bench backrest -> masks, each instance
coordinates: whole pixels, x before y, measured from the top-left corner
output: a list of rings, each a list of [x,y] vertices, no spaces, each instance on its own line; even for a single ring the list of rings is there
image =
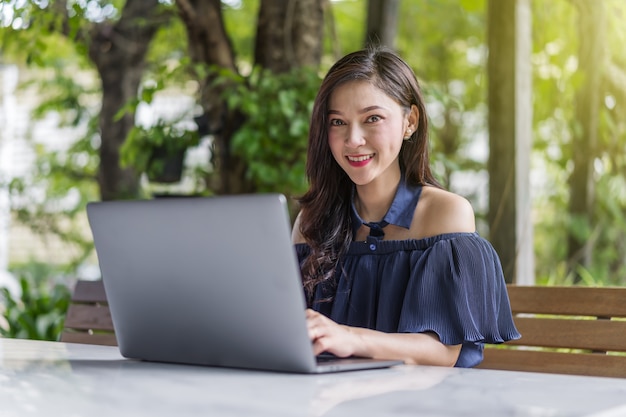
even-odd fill
[[[113,325],[103,284],[101,280],[94,281],[78,280],[74,289],[70,305],[66,314],[64,329],[60,338],[62,342],[106,345],[117,346],[117,341],[114,332]]]
[[[479,368],[513,370],[613,377],[626,377],[626,288],[617,287],[547,286],[527,286],[507,285],[516,326],[522,335],[521,339],[496,346],[486,346],[485,351],[485,358]]]

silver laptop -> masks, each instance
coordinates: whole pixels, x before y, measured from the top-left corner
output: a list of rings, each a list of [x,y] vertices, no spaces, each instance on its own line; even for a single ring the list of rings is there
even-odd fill
[[[296,254],[290,238],[290,225],[285,196],[278,194],[247,195],[199,198],[165,198],[150,200],[95,202],[88,204],[87,212],[120,351],[123,357],[151,361],[303,373],[317,373],[388,367],[402,362],[355,358],[341,359],[315,358],[307,332],[304,296]]]

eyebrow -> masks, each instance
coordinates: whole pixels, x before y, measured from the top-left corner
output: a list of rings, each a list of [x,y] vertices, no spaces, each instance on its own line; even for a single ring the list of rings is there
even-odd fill
[[[373,110],[377,110],[381,109],[383,110],[387,110],[387,108],[382,106],[374,105],[373,106],[369,106],[364,108],[360,110],[359,111],[360,114],[363,114]],[[343,114],[339,111],[330,109],[327,114]]]

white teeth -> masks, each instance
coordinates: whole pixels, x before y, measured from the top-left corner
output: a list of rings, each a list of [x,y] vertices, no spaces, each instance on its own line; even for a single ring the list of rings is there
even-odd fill
[[[347,156],[348,160],[352,162],[361,162],[372,158],[374,156],[372,155],[366,155],[362,156],[355,157],[351,156]]]

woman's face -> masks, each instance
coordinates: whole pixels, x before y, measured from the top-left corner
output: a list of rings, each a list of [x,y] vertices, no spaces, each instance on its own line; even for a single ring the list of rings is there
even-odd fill
[[[415,129],[417,107],[408,112],[384,92],[367,81],[352,81],[340,85],[334,90],[329,99],[328,126],[328,136],[329,146],[336,161],[356,185],[366,185],[376,181],[398,181],[400,168],[398,156],[405,136],[409,136]]]

